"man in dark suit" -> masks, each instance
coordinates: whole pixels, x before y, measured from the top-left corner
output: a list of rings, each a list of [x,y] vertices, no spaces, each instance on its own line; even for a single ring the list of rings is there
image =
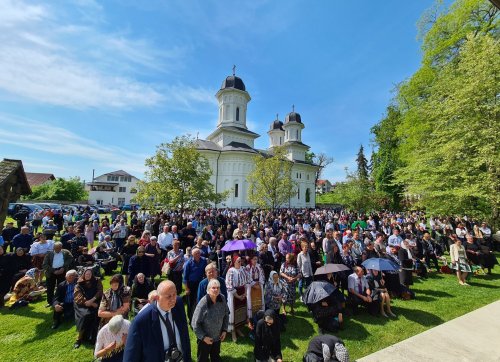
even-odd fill
[[[123,362],[161,362],[170,360],[166,357],[166,353],[171,353],[174,348],[181,351],[184,362],[191,362],[191,354],[188,327],[183,303],[181,298],[177,296],[176,288],[174,283],[170,281],[162,281],[157,288],[158,296],[157,302],[147,306],[135,317],[129,330],[124,355]]]
[[[69,270],[65,276],[66,280],[61,283],[57,285],[56,293],[53,304],[54,310],[53,322],[52,329],[57,329],[60,324],[62,319],[70,319],[74,320],[74,289],[78,275],[76,270]]]
[[[47,303],[46,307],[52,306],[55,286],[61,283],[65,280],[65,273],[71,268],[73,260],[73,255],[68,250],[62,249],[62,242],[55,242],[53,251],[49,251],[45,256],[42,267],[45,272],[47,291]]]

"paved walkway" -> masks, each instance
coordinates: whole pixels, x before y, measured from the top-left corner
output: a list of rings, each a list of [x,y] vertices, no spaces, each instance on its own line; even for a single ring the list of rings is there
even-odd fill
[[[372,354],[357,360],[361,362],[424,361],[437,361],[441,362],[450,361],[456,362],[461,361],[500,361],[500,300],[486,306],[445,323]]]

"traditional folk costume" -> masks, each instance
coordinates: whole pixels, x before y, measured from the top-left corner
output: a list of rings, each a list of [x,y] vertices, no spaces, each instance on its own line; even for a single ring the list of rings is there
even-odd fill
[[[250,264],[246,266],[246,269],[250,279],[250,283],[246,285],[247,301],[247,314],[248,318],[252,318],[253,315],[260,310],[265,311],[264,290],[265,279],[264,272],[261,266],[257,263],[254,267]],[[253,287],[258,284],[261,288],[255,288]]]
[[[229,320],[228,332],[232,332],[234,329],[244,325],[247,319],[247,300],[248,298],[246,285],[250,283],[250,279],[246,269],[244,267],[236,268],[231,266],[226,275],[226,284],[228,295],[228,306],[230,311]],[[236,294],[240,296],[245,295],[246,296],[244,300],[240,300],[234,297]]]

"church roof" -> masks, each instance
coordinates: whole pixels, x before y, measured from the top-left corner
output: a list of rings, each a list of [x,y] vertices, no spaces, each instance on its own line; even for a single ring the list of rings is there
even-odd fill
[[[220,146],[215,143],[211,141],[199,139],[198,138],[195,142],[195,145],[198,150],[205,150],[220,151],[222,150]]]
[[[288,141],[283,144],[285,145],[296,145],[304,147],[309,149],[310,147],[307,145],[299,141]]]
[[[222,151],[241,151],[246,152],[257,153],[257,151],[251,147],[246,144],[238,142],[232,141],[234,142],[231,142],[222,148]]]
[[[234,75],[230,76],[229,76],[222,82],[221,89],[225,89],[230,88],[237,89],[242,91],[246,91],[246,89],[244,83],[241,78],[238,77]]]
[[[208,150],[222,152],[235,151],[255,153],[259,152],[246,144],[234,141],[230,143],[223,147],[221,147],[217,144],[211,141],[199,139],[195,141],[196,148],[199,150]]]
[[[283,122],[281,122],[281,121],[277,119],[271,123],[270,130],[279,130],[283,131]]]
[[[259,136],[257,133],[253,132],[241,127],[231,126],[223,126],[225,127],[221,127],[221,129],[231,130],[236,131],[243,132],[251,135],[258,136]]]
[[[302,123],[300,114],[295,112],[296,111],[292,111],[292,112],[288,114],[285,118],[285,124],[292,122],[301,123]]]

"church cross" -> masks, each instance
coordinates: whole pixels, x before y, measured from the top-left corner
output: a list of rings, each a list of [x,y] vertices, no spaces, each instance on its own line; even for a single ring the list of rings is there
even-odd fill
[[[234,64],[232,69],[233,73],[233,76],[235,76],[235,73],[236,67]]]

